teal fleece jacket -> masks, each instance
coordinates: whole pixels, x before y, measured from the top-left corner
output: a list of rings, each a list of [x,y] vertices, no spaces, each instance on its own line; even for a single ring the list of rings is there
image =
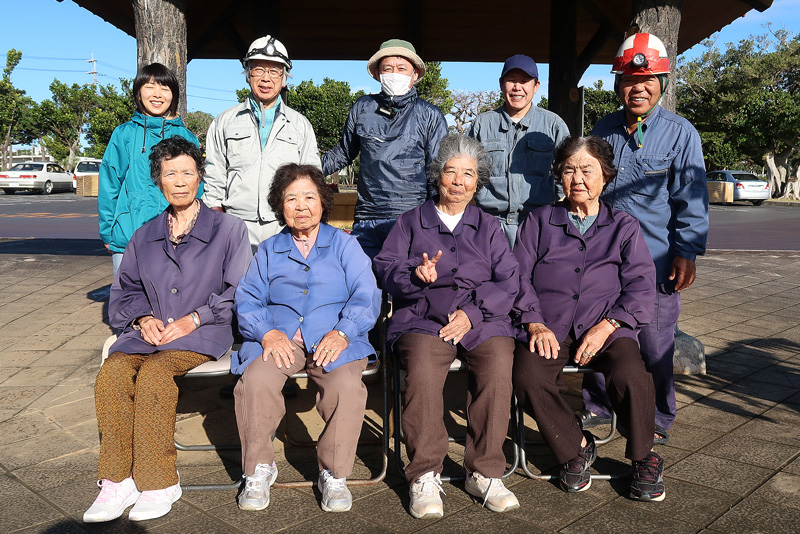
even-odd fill
[[[151,179],[149,157],[152,147],[166,137],[182,136],[197,145],[197,138],[183,124],[180,118],[168,119],[148,116],[136,111],[131,120],[117,127],[114,131],[104,154],[99,173],[98,205],[99,233],[102,240],[114,252],[123,253],[135,230],[161,213],[168,205],[166,199]],[[202,183],[197,196],[204,194]]]

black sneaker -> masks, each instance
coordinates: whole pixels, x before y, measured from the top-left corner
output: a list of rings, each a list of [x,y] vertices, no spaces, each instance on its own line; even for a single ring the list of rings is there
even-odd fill
[[[651,451],[644,460],[632,462],[634,471],[630,489],[630,497],[636,500],[649,502],[652,501],[662,501],[665,497],[665,486],[663,480],[663,459],[656,453]]]
[[[580,492],[588,489],[591,485],[590,467],[597,458],[597,449],[595,444],[594,437],[591,433],[584,431],[584,435],[588,444],[580,449],[578,456],[567,462],[562,467],[559,479],[561,489],[569,493]]]

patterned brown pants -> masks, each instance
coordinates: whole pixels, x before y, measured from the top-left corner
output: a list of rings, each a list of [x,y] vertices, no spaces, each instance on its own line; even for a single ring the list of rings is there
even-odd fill
[[[174,437],[178,391],[174,378],[211,359],[211,357],[189,351],[168,350],[149,354],[126,354],[119,352],[112,353],[104,363],[96,379],[95,400],[101,448],[98,464],[98,479],[109,479],[117,483],[132,475],[139,491],[162,489],[176,484],[178,480],[175,463],[177,455],[174,445]]]

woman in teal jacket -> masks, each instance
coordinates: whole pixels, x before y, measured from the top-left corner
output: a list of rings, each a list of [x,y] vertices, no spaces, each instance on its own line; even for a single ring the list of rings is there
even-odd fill
[[[174,136],[181,136],[198,145],[197,139],[184,125],[177,113],[180,91],[178,80],[172,71],[160,63],[153,63],[140,69],[134,81],[133,92],[137,109],[131,120],[117,127],[114,131],[103,158],[99,173],[98,211],[99,215],[99,235],[112,256],[115,274],[118,268],[124,251],[135,230],[161,213],[169,205],[162,193],[151,180],[149,158],[151,148],[163,139]],[[197,197],[203,194],[202,184]]]

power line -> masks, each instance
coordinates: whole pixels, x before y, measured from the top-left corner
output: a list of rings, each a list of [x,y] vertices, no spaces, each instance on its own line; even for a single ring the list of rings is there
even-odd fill
[[[187,84],[187,87],[189,87],[212,91],[224,93],[229,93],[232,91],[229,89],[218,89],[200,86],[189,84]]]
[[[34,68],[18,67],[14,69],[17,70],[39,71],[50,72],[75,72],[86,73],[86,70],[76,70],[54,69]],[[84,59],[80,61],[85,61]]]
[[[135,74],[135,71],[114,65],[103,61],[97,60],[97,63],[101,65],[125,72],[131,74]]]
[[[66,61],[86,61],[82,58],[67,58],[49,57],[35,56],[23,55],[23,59],[43,60]]]
[[[189,97],[201,99],[218,101],[227,102],[236,102],[235,100],[229,99],[225,99],[209,97],[187,94],[187,97]]]

